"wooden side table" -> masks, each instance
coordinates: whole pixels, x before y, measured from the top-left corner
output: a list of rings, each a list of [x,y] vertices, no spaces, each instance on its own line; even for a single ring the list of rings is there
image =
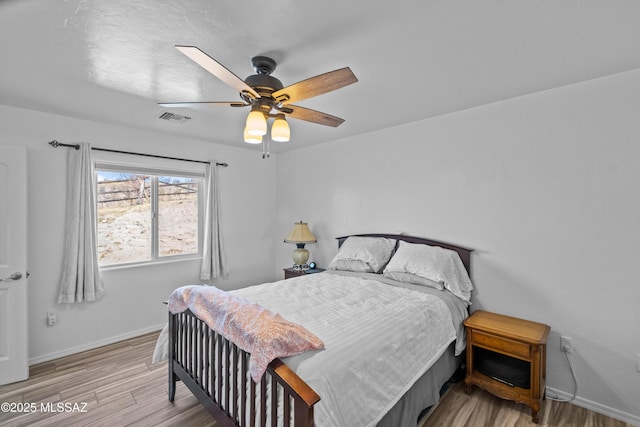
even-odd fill
[[[537,423],[539,419],[538,415],[544,395],[546,376],[546,342],[550,329],[547,325],[485,311],[478,310],[464,321],[467,343],[465,389],[468,394],[474,384],[499,397],[526,404],[531,407],[533,422]],[[529,380],[527,389],[515,384],[508,377],[523,369],[528,369]],[[494,366],[498,363],[498,373],[479,370],[480,357],[490,361]],[[508,358],[518,359],[513,361],[511,372],[499,369],[499,363],[512,361]]]
[[[287,279],[294,277],[303,276],[301,275],[317,273],[325,271],[325,269],[318,268],[305,270],[296,270],[292,268],[285,268],[284,271],[284,278]]]

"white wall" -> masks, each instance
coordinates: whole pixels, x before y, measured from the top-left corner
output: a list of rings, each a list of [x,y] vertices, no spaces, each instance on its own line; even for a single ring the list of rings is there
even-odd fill
[[[489,310],[550,324],[552,331],[548,341],[548,387],[570,394],[574,390],[568,366],[559,348],[559,335],[572,336],[577,350],[572,357],[579,383],[577,404],[640,424],[640,373],[636,372],[635,355],[640,352],[640,281],[636,272],[640,249],[640,71],[635,71],[518,98],[280,155],[277,160],[278,214],[276,239],[284,236],[295,220],[307,220],[319,243],[309,246],[312,258],[325,267],[335,252],[337,235],[368,232],[399,232],[451,242],[476,249],[472,256],[472,278],[476,286],[472,308]],[[291,245],[279,245],[275,272],[290,264]]]
[[[272,232],[275,214],[275,162],[262,160],[259,154],[238,148],[143,131],[8,107],[0,105],[0,144],[26,146],[28,159],[28,212],[29,320],[30,359],[32,363],[158,329],[166,322],[166,308],[162,303],[174,288],[186,284],[199,283],[199,260],[104,271],[104,281],[107,294],[100,302],[68,305],[57,305],[58,282],[61,274],[65,207],[65,189],[67,148],[52,148],[46,143],[53,139],[66,143],[85,141],[99,147],[203,160],[213,159],[228,162],[230,166],[220,170],[223,230],[231,276],[214,284],[226,290],[272,280],[274,262]],[[53,327],[46,326],[46,312],[49,308],[58,311],[58,324]]]

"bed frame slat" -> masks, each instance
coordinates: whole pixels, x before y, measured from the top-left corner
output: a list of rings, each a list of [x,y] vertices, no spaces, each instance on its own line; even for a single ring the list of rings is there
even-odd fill
[[[230,370],[230,345],[228,340],[224,340],[224,352],[225,356],[224,361],[224,375],[222,378],[224,385],[224,408],[229,408],[230,396],[230,379],[231,375]]]
[[[270,395],[271,407],[271,426],[277,426],[278,412],[278,390],[277,383],[274,377],[271,375],[271,391]]]
[[[284,395],[283,408],[283,414],[290,414],[291,412],[291,407],[290,403],[291,401],[291,397],[289,393],[285,391]],[[283,427],[290,427],[290,417],[288,416],[284,416],[283,419]]]
[[[233,403],[233,408],[232,413],[234,417],[238,418],[238,398],[239,394],[238,387],[238,347],[234,344],[232,344],[232,358],[233,362],[232,377],[233,375],[232,381]]]
[[[248,357],[245,352],[240,352],[241,369],[240,378],[242,379],[241,382],[240,417],[239,423],[240,427],[246,427],[246,417],[247,405],[246,405],[248,397],[247,392],[247,382],[248,374],[247,365]]]
[[[261,378],[260,385],[260,407],[259,411],[260,419],[260,426],[266,426],[267,410],[267,385],[266,374]]]
[[[217,388],[217,395],[215,396],[216,400],[221,401],[222,397],[222,380],[221,382],[222,374],[222,365],[223,343],[222,344],[223,336],[216,334],[217,348],[216,368],[217,374],[216,378]]]
[[[250,425],[251,427],[255,427],[256,413],[256,386],[255,382],[251,381],[250,384]]]

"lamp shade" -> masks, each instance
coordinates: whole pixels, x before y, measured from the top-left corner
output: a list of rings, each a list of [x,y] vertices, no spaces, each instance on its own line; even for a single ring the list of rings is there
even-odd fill
[[[253,108],[247,117],[246,124],[247,133],[251,135],[256,135],[261,136],[267,134],[267,123],[264,115],[259,106]]]
[[[290,129],[288,124],[285,118],[284,114],[277,114],[271,129],[271,139],[275,141],[282,142],[286,142],[290,140]]]
[[[253,135],[249,134],[246,127],[245,126],[244,133],[244,140],[246,143],[255,144],[261,144],[262,142],[262,136],[258,135]]]
[[[285,238],[283,242],[288,243],[303,244],[310,243],[316,243],[317,241],[316,237],[312,234],[308,227],[307,223],[301,221],[296,223],[295,222],[293,228]]]

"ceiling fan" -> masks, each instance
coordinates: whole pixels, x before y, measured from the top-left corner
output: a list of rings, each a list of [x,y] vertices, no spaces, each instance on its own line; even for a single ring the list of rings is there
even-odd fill
[[[341,118],[292,104],[299,101],[333,91],[358,81],[349,66],[309,78],[286,87],[276,78],[271,75],[276,67],[276,61],[266,56],[254,56],[251,61],[256,73],[247,77],[244,81],[217,61],[195,46],[175,45],[178,50],[209,72],[239,92],[242,102],[180,102],[158,103],[165,107],[186,107],[200,105],[224,105],[234,107],[251,107],[251,111],[248,115],[244,135],[246,143],[262,143],[262,136],[267,133],[267,119],[274,118],[271,135],[271,139],[278,141],[288,141],[290,136],[289,126],[286,121],[287,116],[293,118],[328,126],[337,127],[345,121]]]

